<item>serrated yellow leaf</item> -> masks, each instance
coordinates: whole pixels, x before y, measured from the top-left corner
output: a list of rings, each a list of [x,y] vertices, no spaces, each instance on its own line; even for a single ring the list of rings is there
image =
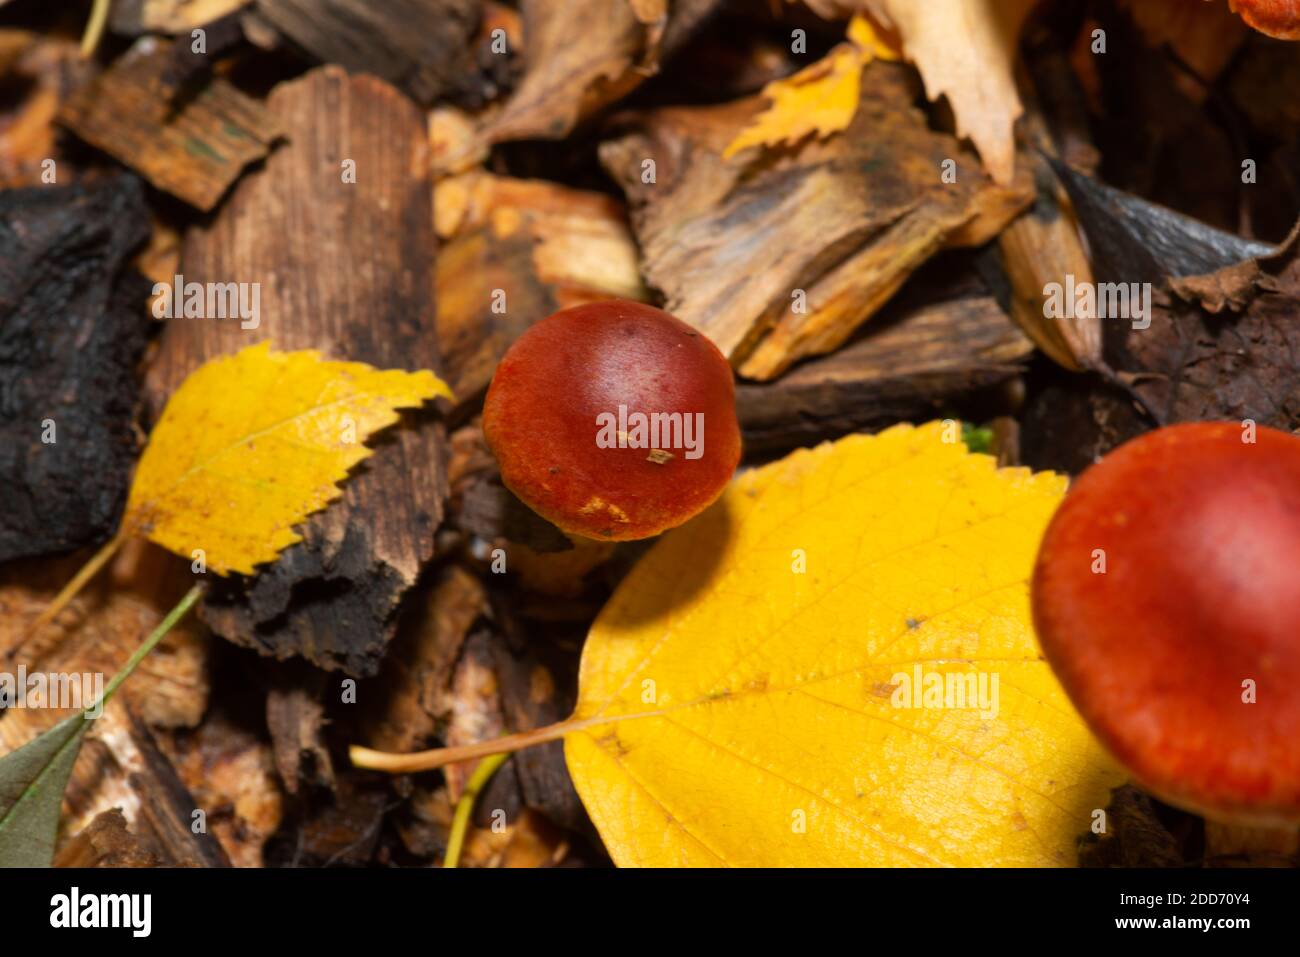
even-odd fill
[[[860,15],[853,18],[848,29],[848,42],[836,46],[827,56],[794,75],[767,84],[762,93],[773,104],[757,116],[724,150],[723,158],[727,159],[750,147],[795,143],[813,134],[821,138],[840,131],[848,126],[857,110],[862,68],[875,57],[896,60],[896,54],[877,35],[867,19]]]
[[[323,360],[317,351],[275,352],[265,342],[204,364],[184,381],[170,399],[152,433],[131,488],[123,529],[126,534],[140,534],[188,558],[193,549],[204,549],[207,568],[220,573],[252,574],[256,565],[274,560],[282,549],[301,540],[292,527],[342,494],[338,486],[351,468],[371,454],[364,440],[398,420],[397,409],[413,407],[437,396],[451,397],[448,387],[429,371],[378,370],[363,363]]]
[[[578,707],[565,735],[566,756],[575,784],[614,860],[621,865],[1032,866],[1073,864],[1076,842],[1123,776],[1090,736],[1039,653],[1030,622],[1028,581],[1040,535],[1066,489],[1064,477],[996,467],[991,459],[944,440],[944,425],[935,423],[820,445],[739,477],[715,508],[661,540],[627,577],[593,625],[582,658]],[[977,692],[970,708],[955,697],[918,700],[900,691],[918,670],[923,689],[932,676]]]

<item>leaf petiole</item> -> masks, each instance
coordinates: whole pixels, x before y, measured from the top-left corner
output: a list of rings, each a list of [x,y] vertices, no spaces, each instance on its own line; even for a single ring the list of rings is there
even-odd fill
[[[470,817],[478,796],[498,769],[508,760],[512,753],[508,751],[492,755],[482,760],[473,772],[466,783],[465,788],[456,805],[444,863],[444,868],[457,868],[468,829]]]
[[[80,52],[82,59],[88,59],[93,56],[102,37],[107,22],[112,0],[95,0],[81,41]]]

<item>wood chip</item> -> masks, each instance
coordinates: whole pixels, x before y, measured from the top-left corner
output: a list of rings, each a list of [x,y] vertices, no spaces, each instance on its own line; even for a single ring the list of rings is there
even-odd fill
[[[757,166],[720,158],[726,147],[764,104],[760,96],[714,107],[661,109],[630,119],[630,131],[601,145],[601,162],[627,193],[647,281],[667,295],[666,309],[708,334],[744,376],[766,380],[777,376],[797,360],[836,349],[895,293],[913,269],[947,245],[980,245],[994,235],[1032,200],[1028,180],[1008,190],[993,184],[953,137],[931,131],[915,104],[915,78],[899,65],[874,62],[864,70],[859,110],[845,133],[783,152],[769,152]],[[945,161],[957,162],[957,183],[941,182]]]
[[[283,131],[272,114],[222,79],[212,78],[197,92],[177,90],[167,81],[173,60],[172,48],[149,37],[138,42],[103,74],[78,91],[62,108],[57,119],[73,132],[136,171],[156,187],[203,211],[212,210],[247,165],[263,158]]]
[[[382,368],[441,369],[433,328],[431,191],[424,117],[407,98],[376,77],[350,77],[339,67],[322,67],[274,89],[268,106],[289,133],[289,143],[271,156],[265,168],[242,181],[214,221],[187,233],[181,261],[185,281],[260,282],[261,320],[256,329],[214,320],[171,320],[166,325],[146,385],[155,415],[186,375],[207,360],[269,338],[281,349],[317,349],[329,357],[363,361]],[[343,498],[302,526],[304,539],[254,578],[215,581],[201,613],[219,634],[275,657],[302,655],[320,667],[373,675],[396,625],[396,606],[433,552],[434,533],[443,515],[445,446],[437,411],[428,409],[405,417],[408,427],[395,429],[344,487]],[[344,181],[344,161],[355,162],[356,182]]]
[[[866,334],[831,355],[803,364],[773,383],[739,385],[737,392],[737,409],[745,445],[750,453],[780,451],[838,437],[851,432],[878,429],[898,421],[923,420],[942,413],[948,404],[1016,376],[1032,351],[1032,345],[989,296],[977,294],[914,307],[903,301],[867,327]]]
[[[385,0],[379,3],[359,3],[354,0],[256,0],[258,16],[319,62],[339,64],[351,72],[373,74],[404,90],[419,103],[427,106],[447,94],[463,90],[467,78],[475,72],[471,42],[480,19],[479,0]]]

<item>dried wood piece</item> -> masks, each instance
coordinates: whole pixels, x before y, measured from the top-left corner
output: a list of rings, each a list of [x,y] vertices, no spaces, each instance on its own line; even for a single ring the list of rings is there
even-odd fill
[[[766,380],[777,376],[797,360],[836,349],[895,293],[912,270],[945,246],[979,245],[991,238],[1033,198],[1028,180],[1008,190],[993,184],[953,137],[931,131],[913,103],[917,94],[914,77],[898,65],[875,62],[865,68],[859,109],[846,132],[790,151],[767,151],[748,163],[721,159],[722,152],[764,103],[758,96],[717,107],[660,109],[633,119],[631,132],[601,145],[601,161],[628,194],[646,280],[667,295],[667,309],[709,335],[744,376]],[[957,161],[957,183],[942,182],[945,161]],[[654,160],[654,181],[645,175],[648,160]]]
[[[428,747],[439,727],[446,722],[455,704],[450,692],[455,665],[461,648],[474,623],[488,611],[487,595],[478,578],[456,564],[440,569],[433,584],[401,628],[378,680],[385,693],[370,706],[366,719],[366,740],[370,746],[383,751],[406,752]]]
[[[255,689],[249,689],[243,698],[232,704],[230,695],[222,696],[224,704],[208,714],[196,730],[160,735],[160,744],[199,805],[207,811],[207,826],[236,867],[262,867],[264,847],[281,824],[285,802],[276,772],[270,745],[262,739],[262,728],[250,729],[250,718],[256,715]]]
[[[298,818],[287,825],[288,839],[285,846],[268,848],[269,863],[276,866],[309,867],[358,866],[371,863],[381,834],[385,814],[395,805],[388,782],[373,776],[363,777],[356,773],[340,773],[335,794],[300,808]]]
[[[436,255],[439,338],[443,348],[448,379],[461,411],[477,405],[505,351],[528,326],[558,309],[600,299],[623,298],[644,301],[649,297],[637,272],[638,254],[620,203],[610,197],[535,180],[519,180],[476,171],[441,181],[435,189],[435,225],[440,235],[449,240]]]
[[[120,808],[112,808],[97,815],[88,826],[59,848],[53,862],[54,867],[156,867],[164,865],[162,856],[152,842],[130,832],[128,823]]]
[[[1103,319],[1106,361],[1159,424],[1210,419],[1249,419],[1290,432],[1300,426],[1300,330],[1294,318],[1300,305],[1300,227],[1278,248],[1223,232],[1165,208],[1111,188],[1071,171],[1064,174],[1093,248],[1099,279],[1109,283],[1153,284],[1151,314],[1139,320],[1116,316]]]
[[[454,516],[457,527],[488,542],[513,542],[525,545],[540,553],[569,551],[574,546],[565,533],[529,508],[502,484],[498,476],[475,479],[460,492],[454,507]]]
[[[443,736],[446,746],[466,745],[502,736],[510,732],[503,710],[493,648],[500,639],[491,628],[481,627],[474,630],[463,643],[451,681],[451,694],[454,705]],[[517,814],[522,805],[513,761],[502,766],[482,794],[476,809],[476,820],[490,819],[491,808],[502,808],[509,820]],[[454,803],[459,799],[470,776],[477,765],[477,761],[449,766],[443,770],[450,800]]]
[[[803,364],[772,383],[742,384],[737,388],[737,409],[747,453],[769,453],[812,444],[852,432],[878,429],[898,421],[930,418],[962,398],[1011,378],[1020,373],[1033,347],[990,296],[972,295],[913,308],[902,302],[877,319],[860,338],[828,356]]]
[[[176,774],[175,770],[146,727],[133,713],[128,712],[131,719],[129,735],[135,753],[114,743],[112,748],[116,762],[128,770],[131,786],[140,799],[138,826],[162,847],[166,858],[176,866],[230,867],[230,862],[219,842],[208,831],[194,832],[194,811],[198,809],[197,803]]]
[[[219,842],[210,833],[194,831],[195,811],[209,812],[190,793],[144,723],[129,708],[115,701],[107,708],[87,739],[65,798],[70,812],[63,825],[71,835],[90,825],[102,812],[118,806],[123,809],[133,833],[157,848],[166,866],[203,867],[223,867],[231,864]]]
[[[1160,423],[1214,419],[1249,420],[1291,432],[1300,426],[1300,234],[1300,226],[1276,254],[1227,266],[1209,275],[1170,280],[1171,300],[1157,302],[1149,331],[1118,324],[1110,341],[1113,366],[1131,385]]]
[[[1097,368],[1101,361],[1102,343],[1101,326],[1095,308],[1058,316],[1048,315],[1046,291],[1051,284],[1092,284],[1092,267],[1080,237],[1079,228],[1067,191],[1057,179],[1049,162],[1036,151],[1021,160],[1031,168],[1036,186],[1034,205],[999,234],[998,245],[1010,290],[1010,313],[1015,322],[1050,358],[1071,371]],[[1052,150],[1046,122],[1039,109],[1037,98],[1027,91],[1021,93],[1027,109],[1021,127],[1038,149]]]
[[[467,77],[475,72],[471,43],[481,16],[481,0],[385,0],[381,3],[359,3],[354,0],[256,0],[258,16],[317,61],[341,65],[351,72],[373,74],[404,90],[419,103],[426,106],[451,93],[463,90]]]
[[[1241,261],[1274,253],[1274,247],[1266,243],[1244,239],[1157,204],[1106,185],[1053,160],[1053,166],[1070,195],[1080,221],[1090,241],[1095,269],[1101,281],[1148,282],[1159,284],[1171,277],[1202,275]]]
[[[58,121],[89,142],[135,170],[155,186],[205,212],[212,209],[247,165],[263,158],[283,132],[271,113],[223,80],[211,77],[198,91],[173,86],[173,48],[146,37],[138,42],[104,73],[78,91],[60,110]]]
[[[494,143],[522,139],[563,139],[579,122],[627,94],[656,71],[661,58],[680,46],[720,5],[718,0],[677,0],[665,17],[648,15],[625,0],[571,0],[563,5],[546,0],[525,0],[522,6],[528,68],[522,81],[500,111],[489,119],[482,132],[483,140]],[[581,41],[574,35],[576,24],[581,24]]]
[[[137,450],[133,425],[139,390],[135,372],[147,337],[148,319],[142,309],[149,288],[126,264],[148,235],[148,219],[139,182],[127,173],[108,177],[94,187],[38,187],[0,193],[0,484],[5,490],[5,507],[0,513],[0,560],[58,552],[107,539],[119,520]]]
[[[501,628],[494,638],[492,650],[501,703],[508,730],[513,732],[561,721],[572,713],[576,703],[576,669],[573,657],[545,643],[531,641],[509,609],[499,601],[497,618]],[[565,762],[562,742],[556,741],[515,753],[511,761],[525,805],[543,813],[552,821],[571,830],[580,830],[589,820],[574,787]]]
[[[1108,826],[1104,834],[1087,833],[1080,842],[1079,867],[1183,867],[1188,863],[1180,843],[1157,813],[1155,802],[1146,794],[1132,785],[1124,785],[1113,790],[1110,804],[1107,809]]]
[[[242,181],[215,220],[186,234],[181,270],[187,282],[260,282],[260,321],[256,329],[217,319],[177,319],[168,321],[146,383],[155,414],[186,375],[206,360],[269,338],[281,349],[316,348],[329,357],[364,361],[381,368],[441,369],[433,327],[431,194],[426,133],[422,113],[395,89],[372,77],[350,77],[339,67],[324,67],[274,89],[268,106],[288,132],[290,142],[271,156],[265,168]],[[445,486],[443,429],[435,410],[406,415],[406,424],[379,441],[374,456],[345,485],[342,499],[304,523],[304,539],[253,578],[216,579],[200,613],[220,635],[278,658],[301,654],[320,667],[373,675],[396,624],[397,605],[433,552],[434,533],[442,518]],[[356,182],[344,182],[343,161],[355,161]]]
[[[299,662],[277,668],[266,702],[266,716],[276,766],[287,794],[296,795],[303,789],[317,787],[333,789],[335,780],[333,765],[323,738],[323,731],[326,720],[323,698],[326,688],[325,673]]]
[[[1054,377],[1046,382],[1034,379],[1022,412],[1021,454],[1023,464],[1037,470],[1049,470],[1077,476],[1116,447],[1150,429],[1150,418],[1131,394],[1118,384],[1107,382],[1095,374],[1064,377]]]

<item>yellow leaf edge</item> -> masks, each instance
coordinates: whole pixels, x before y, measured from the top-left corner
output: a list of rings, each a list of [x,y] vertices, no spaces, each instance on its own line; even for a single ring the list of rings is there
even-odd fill
[[[154,440],[164,428],[176,428],[175,420],[169,417],[182,393],[208,388],[238,362],[259,359],[280,363],[304,360],[326,367],[333,367],[335,374],[357,376],[379,374],[402,377],[409,385],[408,395],[386,403],[387,413],[381,415],[379,424],[360,435],[353,459],[333,479],[329,486],[310,498],[293,524],[297,525],[326,508],[344,494],[340,483],[347,480],[356,466],[373,454],[374,450],[364,443],[401,420],[397,410],[415,408],[438,398],[453,400],[454,395],[447,383],[430,370],[381,369],[360,361],[328,359],[317,349],[277,350],[272,340],[263,340],[238,351],[208,360],[188,375],[170,396],[151,433],[133,478],[118,537],[141,536],[186,558],[194,544],[174,540],[158,532],[148,516],[149,502],[142,497],[142,489],[147,488]],[[220,555],[206,554],[207,567],[218,574],[254,574],[259,566],[274,561],[284,549],[301,541],[303,537],[291,528],[275,543],[273,556],[250,562],[227,561]],[[362,391],[355,394],[357,402],[378,395]],[[246,444],[250,437],[244,435],[235,445]],[[305,409],[297,415],[307,415],[315,409]]]

